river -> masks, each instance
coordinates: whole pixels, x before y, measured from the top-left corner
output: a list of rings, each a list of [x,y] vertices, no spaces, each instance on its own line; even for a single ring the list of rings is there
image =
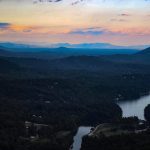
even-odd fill
[[[118,102],[118,104],[121,108],[123,112],[123,117],[137,116],[139,119],[145,120],[144,115],[144,109],[149,103],[150,105],[150,95],[146,96],[144,96],[136,100],[130,101],[126,101]]]
[[[92,127],[80,126],[78,129],[78,130],[75,136],[74,137],[73,148],[70,150],[80,150],[82,142],[82,137],[88,134],[89,132],[90,134],[91,128]]]
[[[144,96],[138,99],[130,101],[122,101],[117,103],[121,108],[123,112],[123,117],[137,116],[138,118],[143,120],[145,119],[144,116],[144,109],[149,103],[150,105],[150,95],[146,96]],[[82,126],[80,127],[79,127],[77,132],[75,136],[74,137],[74,141],[72,150],[80,150],[82,142],[82,137],[88,134],[89,132],[90,134],[91,127],[88,127]]]

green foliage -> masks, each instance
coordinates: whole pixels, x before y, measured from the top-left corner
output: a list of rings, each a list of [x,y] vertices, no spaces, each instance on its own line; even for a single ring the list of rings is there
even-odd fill
[[[48,150],[63,150],[68,149],[72,142],[73,136],[78,126],[83,125],[94,125],[105,122],[112,122],[121,118],[122,112],[118,105],[114,102],[118,100],[134,99],[149,92],[150,86],[149,82],[150,82],[149,60],[149,56],[139,54],[135,55],[127,55],[101,56],[97,57],[85,56],[72,57],[53,60],[44,60],[32,58],[26,58],[0,57],[0,115],[0,149],[5,150]],[[131,135],[127,136],[104,139],[102,141],[92,142],[92,148],[96,144],[96,148],[100,146],[106,150],[115,150],[116,147],[126,150],[133,148],[132,142],[137,144],[140,147],[140,136],[136,135]],[[144,142],[149,143],[147,139],[150,134],[141,134],[141,136],[144,140],[141,144],[145,149],[139,149],[141,150],[145,150],[148,146]],[[127,123],[136,122],[137,118],[123,119],[122,121]],[[34,125],[35,123],[47,125],[37,131]],[[25,126],[25,121],[30,121],[32,124],[27,133]],[[38,133],[39,139],[31,139],[30,136],[36,136]],[[146,119],[149,113],[146,108]],[[123,149],[124,146],[128,148]]]
[[[150,133],[148,132],[144,132],[146,133],[132,134],[124,135],[108,137],[107,138],[105,137],[101,139],[95,139],[88,137],[86,137],[83,139],[82,150],[132,150],[149,150],[150,148]]]

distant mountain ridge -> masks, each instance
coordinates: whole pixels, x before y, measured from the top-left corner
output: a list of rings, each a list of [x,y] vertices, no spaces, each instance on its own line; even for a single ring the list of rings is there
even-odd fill
[[[51,72],[69,72],[83,72],[81,73],[87,72],[91,73],[95,72],[96,74],[98,73],[102,73],[105,75],[114,75],[138,73],[150,73],[150,57],[149,53],[147,54],[149,50],[149,48],[137,53],[132,54],[128,54],[104,55],[81,55],[81,52],[80,54],[72,55],[73,53],[68,54],[62,53],[69,50],[70,49],[66,48],[61,47],[63,48],[58,48],[58,53],[44,52],[25,52],[13,52],[5,51],[4,49],[0,50],[0,58],[2,58],[1,65],[2,70],[6,71],[5,70],[7,67],[7,71],[11,70],[14,71],[14,76],[18,75],[19,74],[15,72],[21,71],[21,76],[25,76],[25,72],[29,76],[33,75],[34,76],[39,75],[37,76],[41,76],[40,72],[46,73],[47,75],[52,73]],[[85,52],[87,49],[83,49]],[[29,72],[30,74],[27,73]]]
[[[99,56],[106,55],[104,56],[108,59],[107,55],[123,55],[123,56],[110,56],[109,59],[114,60],[112,61],[119,60],[120,62],[124,61],[128,61],[133,62],[133,60],[129,57],[131,56],[124,56],[125,55],[123,54],[130,55],[134,54],[141,55],[146,54],[150,54],[150,48],[145,49],[141,51],[134,49],[109,49],[83,48],[68,48],[64,47],[54,48],[46,48],[29,46],[19,45],[16,46],[18,48],[14,48],[15,46],[12,46],[11,48],[12,43],[8,43],[8,45],[6,43],[1,45],[0,46],[0,56],[7,57],[29,58],[44,59],[50,60],[55,59],[59,59],[74,56]],[[140,58],[144,63],[146,61],[143,61],[149,59],[149,56],[145,55]],[[139,56],[135,56],[136,60],[134,58],[134,61],[138,61],[139,63]],[[9,47],[5,47],[5,44],[6,44]],[[24,48],[19,48],[19,46],[23,47]],[[88,44],[87,45],[88,47]]]
[[[68,48],[64,47],[54,48],[35,48],[31,47],[27,48],[9,48],[2,46],[0,46],[0,56],[11,57],[19,57],[30,58],[47,59],[53,59],[66,57],[73,56],[79,56],[83,55],[90,56],[109,55],[120,54],[134,54],[138,52],[138,50],[132,49],[99,49],[77,48]]]
[[[150,54],[150,47],[147,48],[139,52],[138,54]]]
[[[17,43],[5,42],[0,42],[0,46],[7,48],[18,49],[23,48],[21,49],[34,48],[58,48],[60,47],[73,48],[90,49],[141,49],[141,50],[146,48],[150,46],[150,45],[143,45],[127,46],[121,46],[115,45],[108,43],[84,43],[76,44],[64,43],[48,44],[42,45],[26,44]]]
[[[14,43],[8,42],[0,42],[0,49],[1,47],[6,48],[12,48],[10,49],[16,48],[14,49],[21,48],[34,48],[39,47],[39,46],[27,44]]]

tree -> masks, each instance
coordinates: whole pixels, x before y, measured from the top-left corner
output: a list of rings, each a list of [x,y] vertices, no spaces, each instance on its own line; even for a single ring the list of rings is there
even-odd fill
[[[149,105],[145,107],[144,112],[145,118],[150,124],[150,103]]]

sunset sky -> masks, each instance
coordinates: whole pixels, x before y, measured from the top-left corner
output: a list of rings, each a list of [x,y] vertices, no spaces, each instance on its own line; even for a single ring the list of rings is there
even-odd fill
[[[119,45],[139,45],[150,44],[150,0],[0,0],[0,41],[18,42],[25,43],[50,44],[48,43],[86,43],[105,42],[114,44]]]

